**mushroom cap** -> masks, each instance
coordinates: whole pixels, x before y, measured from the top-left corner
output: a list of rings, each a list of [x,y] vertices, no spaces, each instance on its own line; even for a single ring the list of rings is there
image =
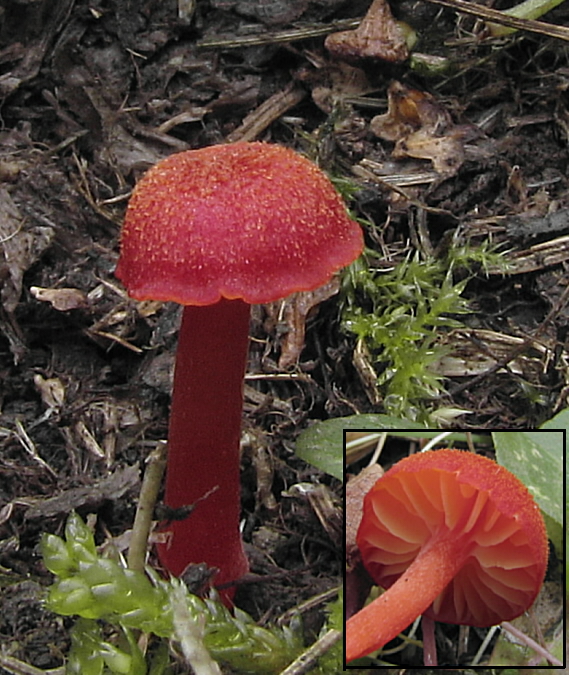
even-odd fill
[[[326,283],[336,271],[350,263],[363,251],[362,229],[348,216],[344,203],[324,173],[304,157],[285,147],[257,142],[240,142],[187,151],[169,156],[150,169],[137,184],[129,203],[122,232],[120,257],[116,272],[134,299],[173,301],[186,305],[203,305],[215,303],[221,298],[240,299],[252,304],[272,301],[297,291],[310,290]]]
[[[452,581],[425,612],[427,616],[442,622],[480,626],[489,626],[520,616],[534,601],[544,580],[548,555],[547,537],[541,513],[526,487],[508,470],[489,459],[472,453],[455,450],[439,450],[415,454],[397,463],[369,491],[364,501],[364,513],[357,537],[357,541],[365,567],[378,585],[388,589],[409,566],[423,547],[438,539],[452,542],[454,555],[466,555],[465,563]]]

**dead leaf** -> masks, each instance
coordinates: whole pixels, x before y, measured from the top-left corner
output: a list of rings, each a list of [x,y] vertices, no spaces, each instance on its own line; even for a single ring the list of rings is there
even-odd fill
[[[389,6],[386,0],[374,0],[368,12],[356,30],[344,31],[330,34],[325,41],[325,47],[334,57],[349,62],[357,62],[368,59],[374,59],[397,63],[405,62],[409,54],[406,37],[406,31],[411,29],[394,19]]]
[[[363,501],[365,496],[377,481],[384,473],[382,467],[378,464],[374,464],[364,469],[356,476],[350,479],[346,485],[345,517],[346,521],[346,560],[349,567],[355,567],[359,559],[359,554],[356,543],[356,536],[362,517]]]
[[[382,401],[382,397],[379,390],[378,383],[378,376],[372,364],[372,356],[364,340],[359,339],[357,340],[352,359],[354,366],[368,398],[371,403],[375,406],[381,405]]]
[[[532,382],[544,372],[543,364],[553,357],[553,347],[537,340],[527,340],[523,338],[485,329],[453,330],[444,340],[449,352],[442,356],[436,367],[437,372],[445,377],[469,377],[479,375],[492,369],[502,361],[510,372],[523,377]],[[519,355],[518,350],[525,345],[525,353]],[[566,359],[566,352],[560,354]]]
[[[405,86],[398,82],[393,82],[388,89],[388,112],[371,119],[370,127],[373,133],[384,140],[395,142],[395,147],[392,153],[394,158],[411,157],[430,160],[438,173],[445,175],[453,175],[465,160],[464,141],[473,135],[474,129],[464,125],[455,125],[449,112],[431,95]]]
[[[277,503],[273,491],[274,476],[275,470],[274,463],[274,459],[268,444],[263,434],[255,428],[249,428],[243,434],[241,440],[241,452],[246,452],[251,458],[252,464],[255,470],[256,482],[256,509],[263,508],[273,512],[277,507]]]
[[[411,134],[397,143],[392,153],[393,157],[397,159],[407,157],[413,157],[419,159],[426,159],[431,161],[436,172],[440,174],[453,175],[462,164],[465,158],[464,146],[460,138],[453,135],[438,137],[433,135],[432,129],[424,128]]]
[[[106,459],[105,454],[92,432],[83,421],[79,421],[73,425],[72,429],[73,435],[79,445],[83,447],[97,460]]]
[[[423,127],[432,128],[438,131],[443,132],[454,124],[450,115],[430,94],[410,88],[394,80],[388,88],[388,113],[374,117],[370,124],[373,133],[386,140],[397,142],[411,133]]]
[[[228,10],[234,10],[241,15],[257,19],[268,25],[284,25],[296,20],[302,15],[308,6],[308,0],[211,0],[212,6],[219,9]]]
[[[44,288],[33,286],[29,289],[34,298],[40,301],[50,303],[57,311],[68,311],[74,309],[85,308],[89,306],[88,298],[85,293],[78,289],[74,288]]]
[[[312,98],[317,106],[327,114],[332,112],[339,101],[353,97],[363,96],[374,91],[374,87],[369,81],[363,69],[341,62],[331,63],[325,71],[326,76],[325,81],[316,83],[311,89]]]
[[[59,410],[65,401],[65,387],[62,381],[58,378],[44,378],[39,374],[35,374],[33,378],[34,384],[39,392],[43,403],[48,409]]]

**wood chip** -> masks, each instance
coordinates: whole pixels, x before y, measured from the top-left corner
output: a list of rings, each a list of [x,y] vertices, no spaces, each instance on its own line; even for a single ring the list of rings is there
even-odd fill
[[[130,491],[138,488],[140,484],[140,470],[137,464],[116,471],[107,477],[92,485],[83,487],[70,488],[51,498],[35,501],[25,513],[25,520],[41,519],[67,515],[71,511],[79,508],[93,510],[98,508],[106,501],[117,501]]]

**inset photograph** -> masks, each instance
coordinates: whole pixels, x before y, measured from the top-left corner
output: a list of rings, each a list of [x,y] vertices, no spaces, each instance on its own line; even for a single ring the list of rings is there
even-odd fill
[[[453,667],[563,667],[565,646],[564,482],[565,452],[565,430],[475,432],[365,429],[345,431],[345,519],[346,566],[344,592],[345,630],[345,664],[347,668]]]

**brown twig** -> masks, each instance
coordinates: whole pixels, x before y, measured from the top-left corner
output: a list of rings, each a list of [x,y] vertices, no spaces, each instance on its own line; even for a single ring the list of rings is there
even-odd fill
[[[283,43],[311,39],[324,36],[336,30],[348,30],[356,28],[360,24],[360,19],[349,19],[316,26],[309,26],[279,31],[265,31],[261,33],[212,38],[207,38],[196,42],[197,47],[201,49],[220,49],[239,48],[249,46],[257,46],[267,44]]]
[[[569,299],[569,286],[567,286],[561,295],[557,303],[552,308],[534,333],[526,338],[508,354],[504,358],[497,360],[495,364],[469,381],[452,389],[451,394],[453,397],[479,383],[489,376],[506,367],[512,361],[521,355],[533,342],[537,341],[538,337],[544,332],[546,328],[555,318]]]
[[[148,539],[151,527],[154,508],[160,488],[166,465],[167,446],[166,442],[161,442],[148,458],[148,463],[141,488],[137,509],[131,535],[130,543],[127,560],[129,569],[144,572]]]
[[[251,141],[259,137],[266,129],[269,125],[278,119],[289,110],[301,102],[306,95],[306,91],[297,86],[290,86],[284,90],[278,92],[266,100],[245,118],[239,126],[225,138],[228,142],[245,141]]]
[[[285,669],[279,675],[303,675],[313,668],[317,660],[342,638],[342,633],[334,629],[330,629],[306,650]]]
[[[0,666],[5,670],[13,675],[65,675],[65,666],[48,670],[44,670],[36,667],[12,657],[6,655],[0,654]]]
[[[507,26],[515,29],[528,31],[567,41],[569,41],[569,28],[534,20],[517,18],[496,10],[464,0],[428,0],[429,2],[456,10],[462,13],[472,15],[485,21]]]

